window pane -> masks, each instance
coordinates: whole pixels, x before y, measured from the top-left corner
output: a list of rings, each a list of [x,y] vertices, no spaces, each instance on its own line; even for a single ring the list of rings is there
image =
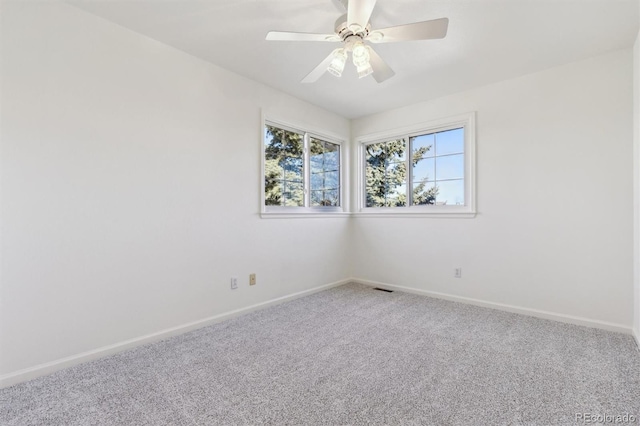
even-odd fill
[[[406,206],[406,185],[401,185],[401,186],[390,188],[382,186],[378,187],[366,187],[366,207],[399,207]]]
[[[324,168],[323,159],[323,155],[321,154],[316,154],[318,155],[314,155],[310,156],[310,170],[312,174],[315,173],[319,173],[323,172]]]
[[[332,190],[327,190],[324,195],[325,205],[334,206],[338,206],[340,205],[339,198],[339,189],[334,189]]]
[[[324,147],[324,171],[335,171],[339,170],[340,162],[340,145],[331,143],[326,141]]]
[[[303,180],[303,160],[301,157],[297,158],[293,157],[284,157],[280,163],[282,165],[284,172],[284,178],[287,180],[296,180],[302,182]]]
[[[413,182],[413,191],[412,198],[413,205],[426,205],[435,204],[436,200],[437,190],[434,182],[421,182]]]
[[[365,146],[365,161],[366,159],[365,175],[367,191],[367,205],[378,206],[378,201],[380,197],[384,198],[384,186],[386,170],[385,162],[384,147],[384,143],[377,143]],[[369,201],[369,196],[374,197]]]
[[[389,207],[399,207],[406,206],[406,184],[402,184],[394,187],[390,187],[386,198],[387,199],[386,206]]]
[[[402,162],[403,163],[388,163],[385,169],[385,177],[388,181],[392,182],[401,183],[405,182],[406,178],[406,163]]]
[[[310,180],[310,198],[311,206],[339,206],[339,192],[338,192],[340,177],[340,156],[339,145],[313,138],[310,138],[310,156],[309,158],[311,171]],[[329,189],[337,191],[328,192]]]
[[[340,184],[339,172],[335,171],[337,172],[326,172],[325,175],[324,188],[327,189],[334,189],[339,188]]]
[[[265,178],[265,205],[278,206],[283,205],[282,188],[283,190],[283,181]]]
[[[366,190],[367,195],[365,201],[365,207],[384,207],[384,195],[381,197],[379,194],[379,188],[373,188],[367,187]]]
[[[369,170],[375,171],[372,178],[367,177],[366,196],[366,203],[367,207],[384,207],[388,190],[388,186],[384,178],[384,168],[381,172],[380,168],[370,168]]]
[[[384,194],[386,194],[382,185],[377,187],[373,187],[367,186],[366,189],[366,198],[365,203],[366,207],[384,207],[384,203],[385,199]]]
[[[265,179],[269,179],[273,180],[278,179],[284,179],[284,169],[280,166],[278,161],[272,159],[265,161]]]
[[[302,158],[303,148],[303,136],[304,135],[267,125],[265,135],[265,159],[280,159],[286,156],[293,157],[298,157]]]
[[[431,157],[435,155],[435,138],[434,134],[424,135],[418,136],[411,138],[411,143],[413,160],[414,162],[419,160],[422,158]]]
[[[407,173],[405,160],[406,156],[406,143],[404,139],[399,139],[386,142],[377,143],[365,146],[366,172],[366,207],[394,207],[406,205],[406,189]]]
[[[312,173],[310,176],[310,180],[311,190],[313,190],[322,189],[324,186],[325,173]]]
[[[437,182],[437,187],[436,204],[457,205],[464,205],[464,180],[457,180]]]
[[[387,201],[385,206],[390,207],[402,206],[406,205],[406,163],[392,163],[387,166],[385,178],[386,196]]]
[[[324,153],[325,151],[324,146],[324,142],[311,138],[310,143],[310,155],[309,157],[310,161],[311,173],[319,173],[324,171],[324,160],[325,162]]]
[[[325,153],[339,153],[340,147],[340,145],[329,142],[325,142]]]
[[[338,170],[340,162],[339,151],[340,145],[311,138],[310,139],[310,159],[311,171],[312,173],[317,172],[333,170]]]
[[[413,172],[413,182],[419,182],[427,180],[431,181],[435,180],[435,158],[427,158],[414,163]]]
[[[383,187],[385,183],[385,167],[372,167],[368,165],[365,170],[366,176],[365,175],[366,181],[366,187],[376,188]]]
[[[319,173],[311,174],[311,190],[334,189],[339,188],[339,172],[327,172],[325,173]]]
[[[311,205],[314,206],[320,206],[322,205],[323,197],[323,191],[321,190],[317,190],[315,191],[311,191],[310,196]]]
[[[320,190],[316,191],[311,191],[311,206],[339,206],[339,194],[338,190]]]
[[[304,169],[303,146],[303,135],[298,133],[266,125],[265,130],[265,205],[294,206],[304,206]]]
[[[404,139],[390,141],[385,143],[385,154],[387,162],[400,162],[405,161],[406,144]]]
[[[384,143],[378,143],[374,144],[370,144],[365,146],[365,157],[367,165],[373,167],[384,167],[385,160],[384,149]]]
[[[332,151],[324,153],[324,169],[327,171],[335,171],[339,170],[340,166],[340,151]]]
[[[283,206],[304,206],[304,201],[303,184],[299,182],[283,181]]]
[[[450,155],[442,157],[436,157],[436,178],[438,181],[448,179],[460,179],[464,177],[464,154],[459,154],[455,155]]]
[[[461,128],[435,133],[436,146],[436,150],[435,154],[439,156],[454,153],[464,153],[464,129],[462,128]]]

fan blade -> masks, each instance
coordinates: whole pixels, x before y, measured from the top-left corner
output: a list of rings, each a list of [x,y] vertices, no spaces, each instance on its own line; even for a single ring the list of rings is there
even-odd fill
[[[338,35],[334,34],[323,34],[309,33],[289,32],[271,31],[266,35],[266,40],[275,41],[313,41],[336,42],[341,41],[341,39]]]
[[[440,39],[446,37],[449,21],[447,17],[438,19],[391,27],[374,31],[366,39],[373,43],[380,43],[417,40]]]
[[[312,83],[316,81],[326,72],[328,67],[333,59],[335,53],[335,49],[315,68],[300,82],[305,83]]]
[[[377,53],[371,47],[367,46],[369,51],[370,58],[369,62],[373,70],[373,76],[376,81],[380,83],[395,75],[395,73]]]
[[[364,29],[368,23],[372,12],[376,3],[376,0],[348,0],[347,24],[350,29],[355,32],[360,31],[356,28],[353,28],[352,25],[357,25],[359,29]]]

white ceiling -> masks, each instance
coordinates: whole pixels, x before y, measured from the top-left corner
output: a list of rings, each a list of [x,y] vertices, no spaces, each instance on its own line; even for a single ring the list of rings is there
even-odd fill
[[[191,0],[163,1],[153,0],[109,1],[71,0],[77,7],[235,72],[347,117],[353,118],[446,95],[611,51],[632,46],[638,30],[638,0],[626,0],[379,0],[371,18],[372,29],[444,17],[451,19],[446,39],[374,45],[376,50],[397,73],[394,77],[380,84],[368,77],[359,81],[352,64],[348,64],[342,79],[326,74],[315,84],[301,84],[300,80],[338,45],[331,43],[264,41],[269,30],[332,33],[335,21],[345,11],[339,0]]]

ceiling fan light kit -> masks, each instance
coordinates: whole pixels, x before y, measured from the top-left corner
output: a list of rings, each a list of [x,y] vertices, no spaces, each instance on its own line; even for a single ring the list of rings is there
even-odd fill
[[[366,46],[361,42],[352,50],[353,62],[357,69],[359,79],[365,77],[373,73],[373,70],[370,63],[370,48]]]
[[[347,54],[344,48],[340,48],[335,50],[332,54],[332,60],[327,70],[328,72],[337,77],[341,77],[343,71],[346,64],[347,58]]]
[[[320,34],[272,31],[267,34],[266,40],[281,41],[305,41],[342,42],[344,47],[333,50],[325,59],[302,80],[303,83],[316,82],[326,71],[337,77],[341,77],[350,51],[353,63],[360,79],[371,74],[379,84],[396,74],[371,47],[365,44],[365,41],[372,43],[384,43],[402,41],[440,39],[446,36],[448,25],[448,19],[444,18],[401,25],[375,31],[371,31],[369,19],[377,0],[348,0],[347,7],[347,14],[340,17],[336,22],[334,34]]]

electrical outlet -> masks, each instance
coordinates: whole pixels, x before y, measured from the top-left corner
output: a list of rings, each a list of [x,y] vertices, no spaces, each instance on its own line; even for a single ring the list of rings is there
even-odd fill
[[[251,273],[249,279],[249,284],[251,285],[255,285],[256,283],[256,275],[255,273]]]
[[[462,268],[455,268],[454,273],[454,277],[457,278],[461,278],[462,274]]]
[[[231,277],[231,289],[237,289],[238,284],[238,280],[237,277]]]

